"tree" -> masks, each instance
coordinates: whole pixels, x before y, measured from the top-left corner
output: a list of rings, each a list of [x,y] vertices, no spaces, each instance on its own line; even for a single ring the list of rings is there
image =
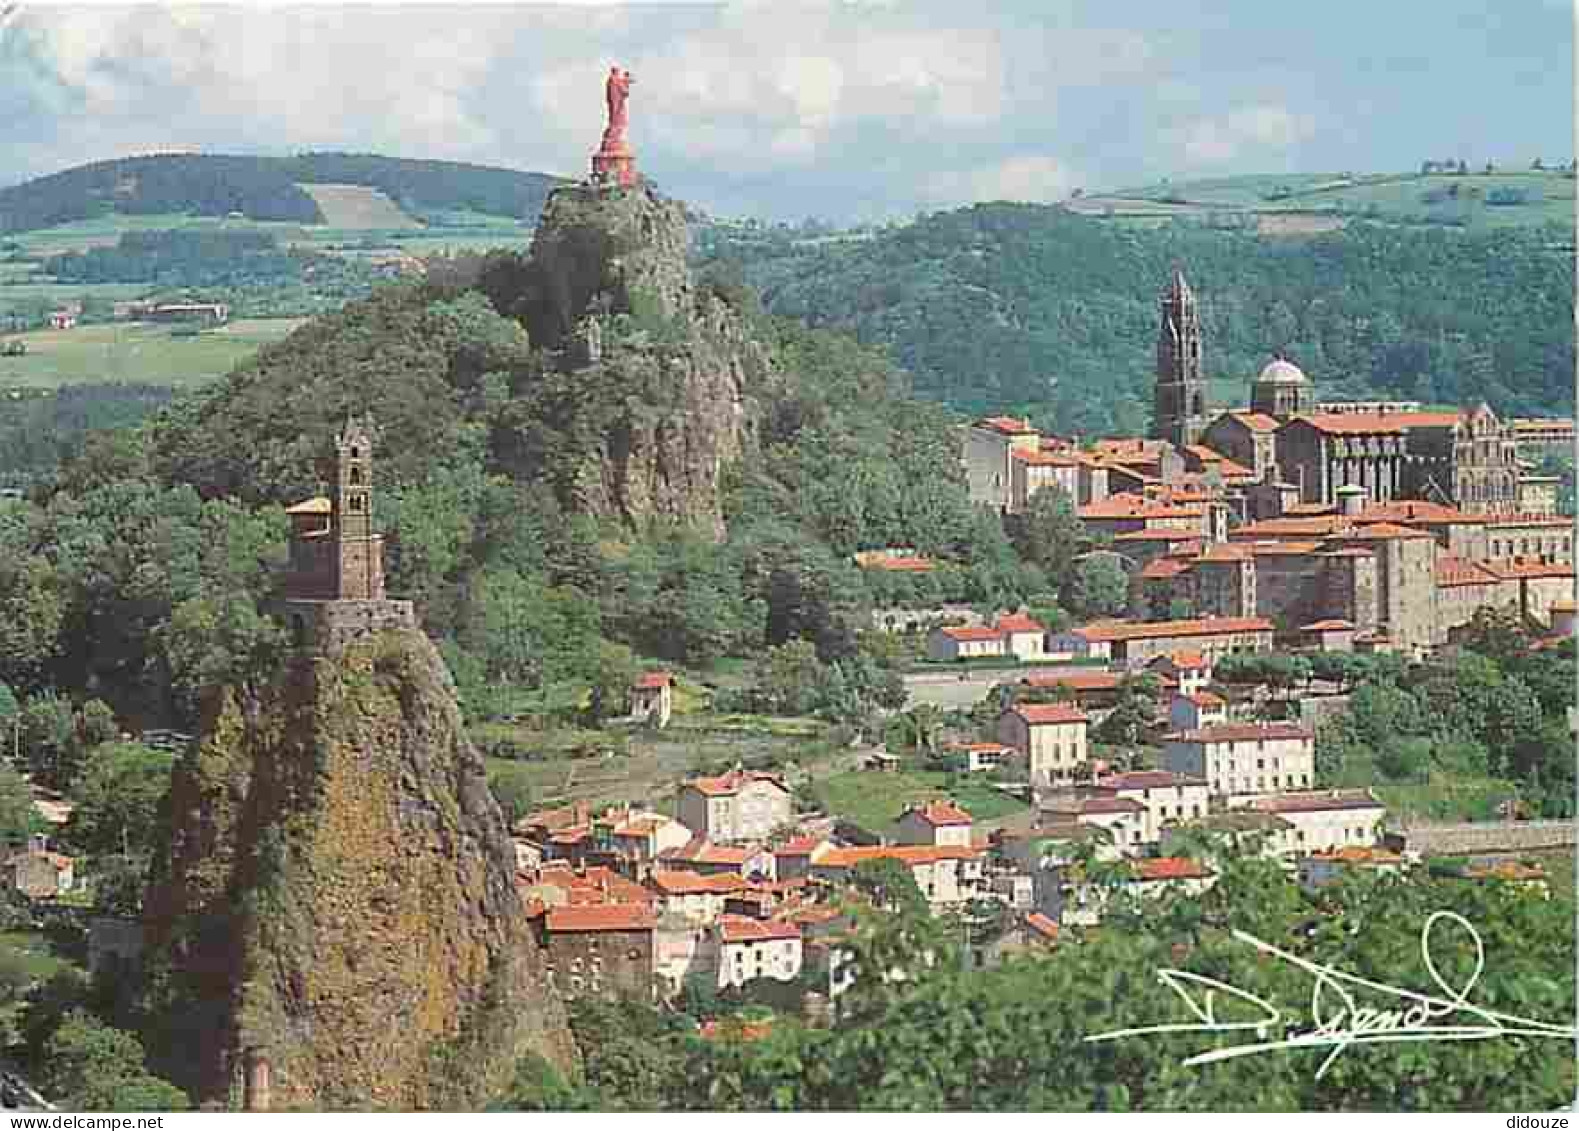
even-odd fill
[[[168,793],[174,759],[171,754],[134,743],[115,742],[98,745],[88,753],[85,769],[71,790],[76,804],[62,835],[77,849],[92,856],[132,856],[146,859],[159,837],[161,808]]]
[[[33,805],[31,790],[19,770],[6,759],[0,759],[0,847],[13,848],[25,843],[28,837],[41,828],[42,822]]]
[[[1076,555],[1084,541],[1084,529],[1077,515],[1072,501],[1064,490],[1053,484],[1033,493],[1020,520],[1015,545],[1022,557],[1039,565],[1060,594],[1066,593],[1073,579]]]
[[[850,871],[849,884],[854,890],[863,894],[875,907],[900,914],[924,915],[928,913],[926,901],[917,884],[910,868],[898,859],[881,857],[858,862]]]
[[[145,1071],[143,1047],[134,1035],[109,1026],[95,1016],[79,1009],[68,1013],[49,1038],[44,1050],[44,1087],[49,1094],[73,1110],[104,1111],[184,1111],[190,1106],[185,1093]]]
[[[1075,567],[1068,604],[1077,616],[1087,619],[1121,614],[1128,605],[1128,578],[1118,561],[1112,554],[1092,554],[1081,559]]]
[[[813,709],[824,676],[815,645],[805,640],[791,640],[777,646],[769,648],[755,666],[754,686],[769,711],[779,714],[798,715],[809,713]]]

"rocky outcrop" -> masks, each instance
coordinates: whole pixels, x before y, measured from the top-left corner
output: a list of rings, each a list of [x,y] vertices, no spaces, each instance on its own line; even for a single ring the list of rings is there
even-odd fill
[[[513,850],[499,808],[486,787],[482,761],[464,738],[447,668],[421,630],[395,628],[325,658],[294,657],[273,685],[255,694],[229,688],[212,703],[199,745],[177,765],[172,784],[168,869],[151,887],[146,915],[161,1046],[172,1049],[183,1082],[202,1100],[231,1107],[248,1101],[277,1110],[469,1108],[505,1084],[519,1057],[530,1050],[566,1068],[576,1056],[560,1003],[538,984],[540,956],[515,889]]]
[[[533,343],[556,353],[561,371],[574,376],[579,434],[590,438],[590,448],[573,449],[568,503],[579,511],[616,518],[635,529],[656,521],[677,522],[723,538],[720,485],[723,469],[755,448],[756,396],[771,377],[771,359],[733,308],[693,280],[686,259],[687,236],[684,208],[643,187],[629,190],[576,185],[555,191],[545,208],[530,253],[530,294],[522,309]]]

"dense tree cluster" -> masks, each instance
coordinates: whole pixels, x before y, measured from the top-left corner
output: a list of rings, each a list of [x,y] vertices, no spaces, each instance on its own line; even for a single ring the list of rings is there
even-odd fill
[[[1510,781],[1537,812],[1549,816],[1572,816],[1575,796],[1574,744],[1567,713],[1573,708],[1575,679],[1574,644],[1570,639],[1553,648],[1532,650],[1520,624],[1487,609],[1478,616],[1466,646],[1450,658],[1412,666],[1395,661],[1373,664],[1365,674],[1348,673],[1355,681],[1348,710],[1322,729],[1317,741],[1317,778],[1325,785],[1357,785],[1496,778]]]
[[[1538,415],[1573,412],[1574,342],[1568,327],[1575,287],[1566,252],[1572,234],[1551,230],[1471,232],[1361,224],[1310,239],[1279,240],[1177,224],[1154,230],[1107,224],[1044,206],[998,203],[932,215],[869,240],[808,244],[752,233],[735,241],[715,232],[714,252],[762,290],[767,309],[818,325],[851,329],[865,342],[885,346],[915,377],[917,391],[968,413],[1017,412],[1052,432],[1141,434],[1149,411],[1158,288],[1174,263],[1183,263],[1202,301],[1207,374],[1221,403],[1243,403],[1249,381],[1273,350],[1282,350],[1306,369],[1323,399],[1382,396],[1451,404],[1483,398],[1503,414]]]
[[[143,283],[171,286],[205,287],[242,282],[266,282],[299,278],[306,258],[287,253],[273,233],[254,229],[202,228],[123,232],[116,245],[54,255],[44,262],[43,270],[61,283]]]

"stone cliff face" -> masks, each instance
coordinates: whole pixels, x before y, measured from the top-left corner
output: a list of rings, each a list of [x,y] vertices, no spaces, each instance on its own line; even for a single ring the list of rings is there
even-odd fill
[[[755,395],[771,377],[771,360],[733,308],[693,282],[687,263],[684,208],[643,188],[621,191],[577,185],[555,191],[543,212],[531,250],[531,294],[523,309],[534,344],[556,351],[559,367],[580,385],[582,417],[595,420],[593,450],[581,452],[569,502],[578,509],[639,527],[654,521],[673,521],[724,537],[719,491],[722,469],[754,448],[757,412]]]
[[[239,1106],[249,1077],[253,1101],[277,1110],[469,1108],[506,1083],[518,1057],[531,1050],[566,1068],[576,1056],[560,1003],[538,986],[539,954],[515,890],[513,850],[500,812],[486,786],[481,759],[465,740],[448,673],[432,644],[415,628],[383,632],[328,658],[294,658],[272,686],[252,696],[228,689],[209,711],[200,746],[177,765],[173,781],[169,870],[151,888],[146,919],[165,1042],[186,1058],[184,1083],[206,1102]]]

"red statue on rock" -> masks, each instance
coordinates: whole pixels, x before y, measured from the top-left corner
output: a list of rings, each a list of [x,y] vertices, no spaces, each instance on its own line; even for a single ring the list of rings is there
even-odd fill
[[[612,67],[606,82],[606,97],[608,113],[608,125],[603,134],[600,149],[592,156],[592,180],[596,183],[613,183],[623,187],[634,187],[637,179],[634,167],[634,157],[625,138],[625,130],[628,123],[627,104],[633,80],[630,72],[616,65]]]

